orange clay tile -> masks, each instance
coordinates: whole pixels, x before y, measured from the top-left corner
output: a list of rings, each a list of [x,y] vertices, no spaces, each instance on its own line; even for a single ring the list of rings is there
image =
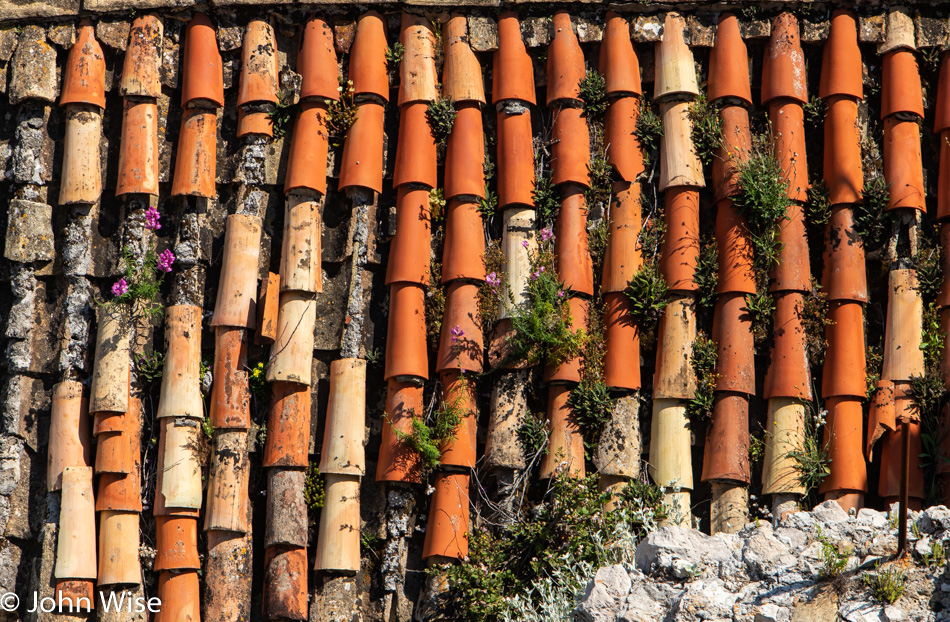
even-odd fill
[[[822,481],[818,492],[825,493],[845,490],[867,492],[867,471],[863,453],[863,425],[862,402],[861,398],[843,397],[830,397],[824,402],[828,413],[824,433],[824,440],[828,449],[828,456],[831,461],[829,475]]]
[[[718,201],[726,197],[734,197],[739,191],[737,183],[739,165],[747,161],[751,145],[751,136],[748,110],[741,106],[725,106],[720,111],[720,116],[722,123],[722,142],[713,159],[711,169],[715,198]]]
[[[484,78],[480,63],[469,43],[467,20],[464,14],[454,14],[443,24],[442,37],[444,44],[444,55],[442,84],[443,96],[457,103],[485,103]]]
[[[241,328],[232,328],[218,327],[215,332],[215,341],[214,378],[210,403],[210,420],[215,429],[247,429],[250,425],[250,397],[248,387],[248,374],[246,370],[246,349],[245,330]]]
[[[308,569],[306,548],[277,545],[265,549],[263,588],[263,597],[264,619],[273,620],[307,620],[308,612],[308,592],[307,587]]]
[[[849,301],[868,302],[865,266],[865,257],[862,239],[854,230],[853,215],[850,206],[838,206],[833,209],[825,231],[824,248],[824,268],[822,272],[822,289],[827,295],[827,301]]]
[[[501,101],[511,99],[520,100],[532,104],[536,103],[535,84],[532,60],[528,54],[523,41],[519,22],[515,14],[509,11],[501,14],[498,19],[498,48],[494,55],[493,62],[492,103],[496,104]]]
[[[485,156],[482,114],[478,104],[473,102],[457,104],[457,114],[446,146],[444,184],[444,197],[449,200],[460,195],[485,197],[485,184],[483,164]]]
[[[249,507],[248,491],[250,475],[250,466],[248,456],[248,434],[246,430],[224,430],[218,429],[215,433],[207,486],[203,528],[206,532],[215,531],[229,531],[241,533],[248,533],[249,529],[248,521]]]
[[[563,107],[552,111],[553,121],[551,155],[552,180],[554,184],[570,183],[588,186],[590,182],[589,167],[590,153],[587,123],[582,108],[571,108]]]
[[[588,248],[588,239],[586,226],[587,218],[583,187],[569,184],[562,188],[561,208],[554,224],[555,244],[555,264],[558,275],[566,288],[573,292],[593,295],[593,276],[591,260]]]
[[[860,131],[858,125],[858,104],[855,99],[845,96],[832,96],[827,99],[824,128],[824,139],[823,176],[829,190],[829,198],[832,205],[861,202],[862,198],[864,180],[861,154]]]
[[[278,91],[278,69],[276,37],[273,28],[267,21],[260,19],[252,19],[248,24],[245,31],[242,49],[242,56],[240,82],[237,98],[237,105],[242,106],[249,103],[268,102],[276,102]]]
[[[97,107],[85,104],[70,104],[66,109],[65,136],[63,142],[63,154],[60,181],[59,204],[63,205],[79,203],[84,204],[96,203],[101,198],[102,186],[100,142],[102,135],[102,111]]]
[[[565,100],[580,100],[580,81],[584,78],[585,72],[584,56],[572,28],[570,15],[566,11],[560,10],[553,15],[553,25],[554,35],[548,47],[547,64],[547,102],[549,106],[555,102]]]
[[[655,45],[655,64],[654,99],[659,100],[673,96],[697,96],[699,91],[692,52],[685,42],[684,37],[686,26],[684,18],[680,14],[669,12],[665,17],[662,41]]]
[[[372,94],[384,101],[389,101],[389,82],[386,57],[387,42],[385,25],[382,18],[378,12],[370,10],[362,13],[357,22],[357,27],[350,55],[349,78],[353,83],[355,95]]]
[[[62,479],[61,506],[53,576],[58,579],[95,579],[97,574],[96,550],[96,531],[93,486],[93,473],[91,467],[67,467],[63,470]]]
[[[320,521],[314,567],[318,571],[333,571],[351,574],[358,573],[361,565],[360,554],[360,477],[353,475],[326,474],[324,505],[320,515]]]
[[[530,112],[526,110],[523,114],[510,114],[500,111],[497,116],[497,158],[499,209],[515,204],[534,206],[533,192],[535,181],[534,154]]]
[[[431,240],[429,194],[429,189],[415,189],[411,186],[398,186],[396,201],[396,234],[391,242],[386,278],[387,285],[399,282],[414,283],[420,285],[428,285],[430,278],[430,246]]]
[[[660,318],[657,333],[657,349],[653,387],[654,399],[672,399],[681,400],[695,398],[696,386],[696,376],[690,364],[694,342],[697,334],[695,301],[691,295],[672,294]]]
[[[721,481],[738,482],[748,484],[750,480],[749,457],[749,409],[748,396],[734,393],[717,393],[714,402],[711,425],[707,431],[706,440],[703,456],[703,464],[701,481]]]
[[[99,418],[102,413],[127,413],[128,405],[130,374],[130,315],[128,307],[124,305],[102,305],[97,308],[98,327],[96,333],[96,347],[92,378],[89,395],[89,409]]]
[[[289,155],[287,159],[284,192],[288,193],[297,189],[307,189],[326,195],[327,161],[329,135],[327,127],[327,105],[324,101],[302,102],[294,125]]]
[[[99,514],[99,544],[98,559],[99,563],[97,583],[100,588],[105,585],[139,585],[142,579],[142,569],[139,556],[140,536],[139,517],[138,513],[104,511]]]
[[[156,614],[153,622],[198,622],[200,618],[200,582],[197,571],[188,571],[182,572],[167,571],[159,573],[157,596],[163,605]]]
[[[159,117],[157,104],[152,101],[140,101],[125,99],[124,106],[122,133],[119,157],[119,170],[115,194],[119,196],[132,193],[158,195],[159,161],[158,133]]]
[[[920,136],[920,130],[917,121],[902,121],[895,117],[889,117],[884,120],[884,172],[888,187],[890,198],[887,209],[915,209],[926,211]]]
[[[621,97],[612,100],[608,103],[605,115],[604,134],[604,143],[609,163],[617,173],[621,179],[633,183],[644,170],[642,151],[635,133],[639,112],[640,100],[636,97]]]
[[[269,273],[267,278],[262,280],[260,292],[258,299],[259,305],[257,316],[257,330],[254,342],[259,345],[265,345],[273,343],[276,339],[277,335],[279,304],[279,274]]]
[[[238,119],[236,137],[241,138],[247,136],[262,136],[273,137],[273,124],[271,114],[266,111],[247,112],[242,108],[238,108]]]
[[[182,76],[182,97],[181,106],[188,109],[190,104],[200,104],[204,106],[224,106],[223,87],[223,65],[217,42],[215,29],[209,18],[205,14],[197,13],[186,28],[181,68]]]
[[[776,99],[790,99],[804,105],[808,101],[804,58],[800,42],[798,20],[790,13],[784,12],[775,18],[772,24],[770,39],[765,51],[762,68],[762,84],[761,101],[763,105],[771,102]]]
[[[364,187],[377,192],[381,192],[384,166],[383,159],[383,142],[384,108],[381,104],[370,102],[363,102],[357,107],[356,119],[347,134],[342,153],[338,188],[342,190],[351,187]]]
[[[886,432],[898,430],[895,405],[895,390],[903,391],[907,384],[903,383],[897,385],[892,381],[883,379],[876,382],[875,389],[870,401],[865,450],[865,454],[869,462],[873,461],[875,445]]]
[[[95,589],[95,581],[89,580],[57,579],[55,582],[56,602],[61,603],[64,609],[77,612],[95,609],[95,602],[96,598]]]
[[[400,41],[404,47],[403,58],[399,66],[400,81],[398,103],[400,108],[409,103],[433,101],[438,98],[437,84],[438,80],[435,61],[436,36],[432,29],[433,25],[427,17],[404,12],[402,12]]]
[[[411,283],[395,283],[390,286],[390,298],[388,328],[388,338],[385,361],[385,379],[407,376],[428,379],[428,367],[424,302],[425,295],[423,286]]]
[[[731,13],[724,13],[719,18],[714,45],[710,52],[708,88],[707,97],[712,102],[727,97],[740,99],[750,106],[752,105],[750,81],[748,68],[749,64],[747,49],[740,33],[737,16]]]
[[[211,321],[211,327],[232,327],[249,328],[256,325],[257,281],[261,240],[261,221],[260,217],[244,214],[233,214],[227,217],[224,241],[224,249],[214,314]]]
[[[803,208],[801,204],[793,201],[787,207],[787,218],[779,224],[779,240],[783,245],[778,254],[778,265],[772,269],[772,281],[769,292],[789,291],[810,291],[811,287],[810,281],[811,277]]]
[[[879,495],[884,496],[884,504],[888,506],[898,501],[900,489],[901,463],[901,431],[885,433],[881,443],[881,463],[878,490]],[[926,495],[924,483],[924,475],[920,461],[913,458],[923,453],[923,442],[920,424],[916,423],[908,424],[910,440],[909,454],[911,458],[909,471],[908,508],[919,511]]]
[[[445,293],[445,309],[442,323],[438,353],[436,361],[436,372],[455,370],[480,373],[483,369],[484,347],[479,312],[479,285],[462,281],[448,283]]]
[[[672,187],[664,193],[665,204],[666,236],[661,253],[660,270],[669,288],[675,291],[695,291],[697,287],[694,277],[699,254],[699,190],[683,187]]]
[[[161,94],[160,73],[163,39],[163,21],[155,15],[143,15],[136,18],[131,27],[128,46],[126,51],[119,89],[120,95],[159,98]]]
[[[807,201],[808,180],[803,119],[803,108],[798,102],[788,99],[778,99],[770,103],[768,108],[773,136],[773,153],[780,163],[788,184],[788,195],[791,200],[803,202]]]
[[[199,570],[201,566],[198,553],[197,538],[197,521],[191,518],[159,516],[156,519],[156,547],[157,553],[154,564],[154,571],[169,570]]]
[[[311,404],[310,387],[295,383],[277,381],[271,384],[273,395],[268,417],[266,442],[262,462],[262,467],[307,467],[309,463],[308,457]]]
[[[411,434],[413,419],[424,416],[423,405],[423,387],[414,383],[402,382],[390,379],[387,383],[387,393],[386,412],[383,424],[383,430],[377,465],[376,481],[420,482],[421,464],[419,454],[399,439],[393,431],[394,429],[406,434]]]
[[[583,478],[585,474],[585,458],[583,437],[574,420],[573,413],[568,404],[571,388],[563,385],[550,385],[548,389],[548,419],[551,430],[549,440],[548,451],[542,458],[539,475],[543,479],[549,479],[563,472],[573,478]]]
[[[881,103],[881,118],[884,119],[898,113],[911,114],[923,117],[923,100],[919,70],[914,52],[905,48],[901,48],[884,54],[882,62]]]
[[[578,383],[581,379],[581,357],[578,355],[571,359],[563,361],[556,365],[551,361],[546,361],[544,377],[544,381],[550,383]],[[589,301],[582,298],[570,298],[568,304],[570,315],[570,327],[572,331],[586,330],[589,310]]]
[[[661,102],[660,111],[663,133],[660,142],[660,166],[658,187],[661,191],[678,186],[705,187],[705,182],[701,163],[697,155],[692,137],[692,122],[689,115],[690,105],[687,101]]]
[[[945,220],[950,218],[950,129],[941,132],[939,138],[940,149],[939,156],[939,167],[937,187],[937,220]]]
[[[716,237],[718,249],[718,276],[716,290],[719,294],[734,293],[754,294],[756,290],[753,268],[753,251],[750,232],[746,218],[735,208],[731,199],[724,199],[717,202],[716,223]]]
[[[363,446],[366,408],[366,379],[367,361],[356,358],[346,358],[333,361],[330,365],[329,382],[330,386],[321,456],[320,471],[325,474],[356,476],[365,476],[365,451]]]
[[[763,395],[766,399],[777,398],[798,398],[809,401],[812,397],[810,372],[805,347],[805,335],[802,319],[804,305],[802,293],[790,292],[775,295],[775,311],[773,315],[773,344],[769,366],[765,379]]]
[[[461,417],[460,423],[453,437],[442,444],[440,448],[441,452],[440,464],[450,466],[475,469],[477,459],[476,451],[477,439],[477,412],[474,378],[465,378],[457,371],[447,371],[441,374],[443,404],[458,411]]]
[[[393,172],[393,188],[410,183],[426,185],[433,189],[437,184],[436,144],[427,120],[427,103],[423,101],[404,105],[400,109],[399,136],[396,148],[396,157]]]
[[[200,360],[202,311],[201,307],[192,305],[174,305],[166,308],[165,342],[166,346],[165,365],[162,379],[159,403],[156,417],[187,417],[203,419],[203,409],[200,391]]]
[[[627,20],[612,11],[608,11],[599,56],[599,71],[604,76],[608,95],[638,95],[642,93],[639,62],[631,41],[629,24]]]
[[[851,11],[837,10],[832,13],[829,36],[824,45],[822,53],[822,63],[819,90],[819,96],[823,99],[835,96],[841,96],[857,99],[863,99],[863,72],[861,54],[858,44],[857,27],[857,20]]]
[[[115,417],[122,422],[121,434],[129,444],[129,449],[132,460],[132,468],[128,474],[114,473],[101,473],[98,478],[98,491],[96,497],[96,511],[142,512],[142,505],[140,488],[141,452],[141,400],[133,395],[130,399],[130,412]]]
[[[83,396],[83,387],[78,381],[67,381],[54,385],[52,394],[51,417],[49,432],[49,447],[47,465],[47,491],[61,490],[63,468],[74,466],[87,466],[91,465],[90,426],[87,397]]]
[[[609,292],[604,294],[605,311],[603,320],[605,332],[606,351],[604,361],[604,380],[609,388],[635,390],[641,387],[640,366],[639,331],[631,312],[632,302],[623,292]]]
[[[449,200],[447,206],[444,233],[445,238],[442,262],[442,283],[444,284],[456,279],[485,280],[485,267],[483,261],[485,246],[484,236],[479,234],[483,227],[477,204],[471,201]]]
[[[321,255],[322,251],[321,240],[322,219],[319,202],[297,195],[291,195],[286,198],[280,269],[281,273],[280,286],[282,291],[315,292],[323,292]]]
[[[307,546],[309,541],[307,511],[304,491],[307,471],[276,468],[267,470],[267,506],[265,510],[265,531],[263,537],[263,544],[267,548],[277,545],[287,545],[301,547]]]
[[[166,505],[165,501],[166,495],[162,492],[164,488],[165,472],[170,471],[172,467],[165,464],[166,442],[166,425],[163,421],[160,425],[158,448],[158,467],[156,471],[156,480],[152,512],[153,516],[165,516],[188,517],[197,519],[199,515],[199,507],[189,507]],[[200,499],[200,489],[197,495]],[[173,424],[172,420],[168,421]]]
[[[95,37],[95,30],[90,20],[84,19],[77,30],[77,38],[70,50],[63,72],[63,81],[59,105],[74,104],[86,104],[105,109],[105,62],[102,50]]]
[[[300,99],[304,101],[313,98],[322,103],[326,100],[339,100],[339,72],[332,28],[320,17],[310,17],[304,26],[301,45],[298,51],[296,70],[302,77]]]
[[[950,56],[944,54],[940,64],[939,74],[937,84],[937,91],[935,108],[934,113],[934,121],[933,132],[943,134],[944,130],[950,128],[950,92],[947,91],[950,89]],[[946,141],[941,140],[942,143]]]
[[[609,214],[607,244],[604,256],[601,286],[603,292],[608,293],[623,292],[634,275],[639,270],[641,263],[640,240],[642,227],[641,212],[641,184],[618,181],[613,184],[613,194]]]
[[[921,346],[923,304],[915,269],[892,269],[888,275],[888,289],[883,358],[882,378],[898,381],[907,381],[916,376],[921,376],[925,373],[924,356]]]
[[[716,390],[749,395],[755,395],[754,346],[752,328],[752,317],[748,310],[745,295],[741,293],[719,295],[715,305],[712,338],[717,344],[717,357],[716,372],[718,376],[716,383]]]
[[[183,112],[178,144],[172,188],[172,196],[187,195],[211,198],[215,196],[217,136],[217,118],[214,110],[190,109]]]
[[[861,398],[866,395],[865,368],[866,354],[865,347],[863,313],[863,304],[856,302],[830,302],[827,316],[830,323],[826,327],[825,337],[828,343],[823,364],[822,398],[847,396]]]
[[[434,479],[435,491],[431,497],[426,533],[422,555],[423,559],[436,558],[440,560],[451,559],[464,560],[468,553],[469,507],[469,475],[460,473],[438,473]]]
[[[97,435],[97,446],[95,462],[95,474],[107,473],[128,474],[134,471],[136,457],[132,456],[130,440],[125,431],[121,432],[103,432]],[[124,425],[127,420],[131,419],[126,412],[118,418]],[[135,433],[139,433],[136,428]]]

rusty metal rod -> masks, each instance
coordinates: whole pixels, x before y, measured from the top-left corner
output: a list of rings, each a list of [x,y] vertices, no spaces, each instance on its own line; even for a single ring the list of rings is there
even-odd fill
[[[898,559],[906,553],[907,533],[907,512],[909,497],[909,464],[910,442],[909,423],[905,420],[901,422],[901,473],[899,497],[899,526],[897,555]]]

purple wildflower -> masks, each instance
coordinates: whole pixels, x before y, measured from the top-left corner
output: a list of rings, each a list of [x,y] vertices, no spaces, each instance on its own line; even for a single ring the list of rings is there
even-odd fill
[[[154,207],[150,207],[145,213],[146,221],[145,228],[155,231],[161,229],[160,218],[160,212]]]
[[[487,283],[491,286],[493,290],[497,289],[501,282],[500,278],[496,272],[492,272],[487,275],[486,279]]]
[[[111,288],[112,294],[116,297],[120,297],[128,292],[128,284],[124,278],[120,278]]]
[[[563,299],[565,295],[565,293],[563,290],[558,292],[558,297],[559,299]]]
[[[175,257],[170,249],[167,249],[159,255],[157,265],[158,269],[166,273],[171,272]]]
[[[458,342],[459,338],[464,336],[465,334],[464,330],[458,325],[457,325],[450,330],[453,344]]]
[[[540,230],[540,238],[542,242],[546,242],[550,240],[554,237],[553,230],[549,227]]]
[[[527,249],[529,246],[529,244],[527,240],[523,240],[522,243],[523,248]]]

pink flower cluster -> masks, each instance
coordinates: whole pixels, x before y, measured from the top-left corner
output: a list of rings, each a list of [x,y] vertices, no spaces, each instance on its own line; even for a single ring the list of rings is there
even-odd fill
[[[167,249],[159,255],[157,265],[158,269],[166,273],[171,272],[175,257],[170,249]]]
[[[145,228],[155,231],[161,229],[160,218],[160,212],[154,207],[150,207],[145,213],[146,221]]]
[[[128,292],[128,284],[124,278],[120,278],[117,282],[113,284],[111,291],[115,297],[120,297]]]

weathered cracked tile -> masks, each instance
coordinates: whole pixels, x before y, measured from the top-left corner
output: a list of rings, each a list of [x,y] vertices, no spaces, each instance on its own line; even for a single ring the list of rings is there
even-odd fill
[[[54,102],[59,94],[56,76],[56,52],[47,41],[44,29],[38,26],[31,25],[25,27],[20,34],[19,43],[12,60],[12,77],[9,88],[10,103],[16,104],[28,99],[37,99],[48,102]],[[0,6],[0,14],[4,13]]]
[[[104,20],[96,23],[96,38],[102,43],[112,48],[124,51],[127,47],[129,39],[130,27],[130,22],[123,20]]]
[[[17,46],[18,39],[16,29],[13,27],[8,27],[6,28],[0,29],[0,60],[5,61],[9,61],[12,57],[13,53]]]
[[[30,263],[36,261],[51,261],[54,257],[52,218],[52,209],[50,205],[36,202],[16,199],[10,202],[4,253],[6,259],[22,263]]]
[[[11,0],[0,0],[0,15],[5,20],[10,20],[26,18],[45,18],[63,16],[73,16],[79,13],[80,7],[80,0],[39,0],[35,1]]]
[[[488,52],[495,51],[498,47],[498,40],[497,23],[493,18],[477,16],[467,17],[469,42],[475,52]]]
[[[859,40],[863,43],[880,43],[885,40],[886,18],[887,17],[883,14],[868,16],[859,16]]]

